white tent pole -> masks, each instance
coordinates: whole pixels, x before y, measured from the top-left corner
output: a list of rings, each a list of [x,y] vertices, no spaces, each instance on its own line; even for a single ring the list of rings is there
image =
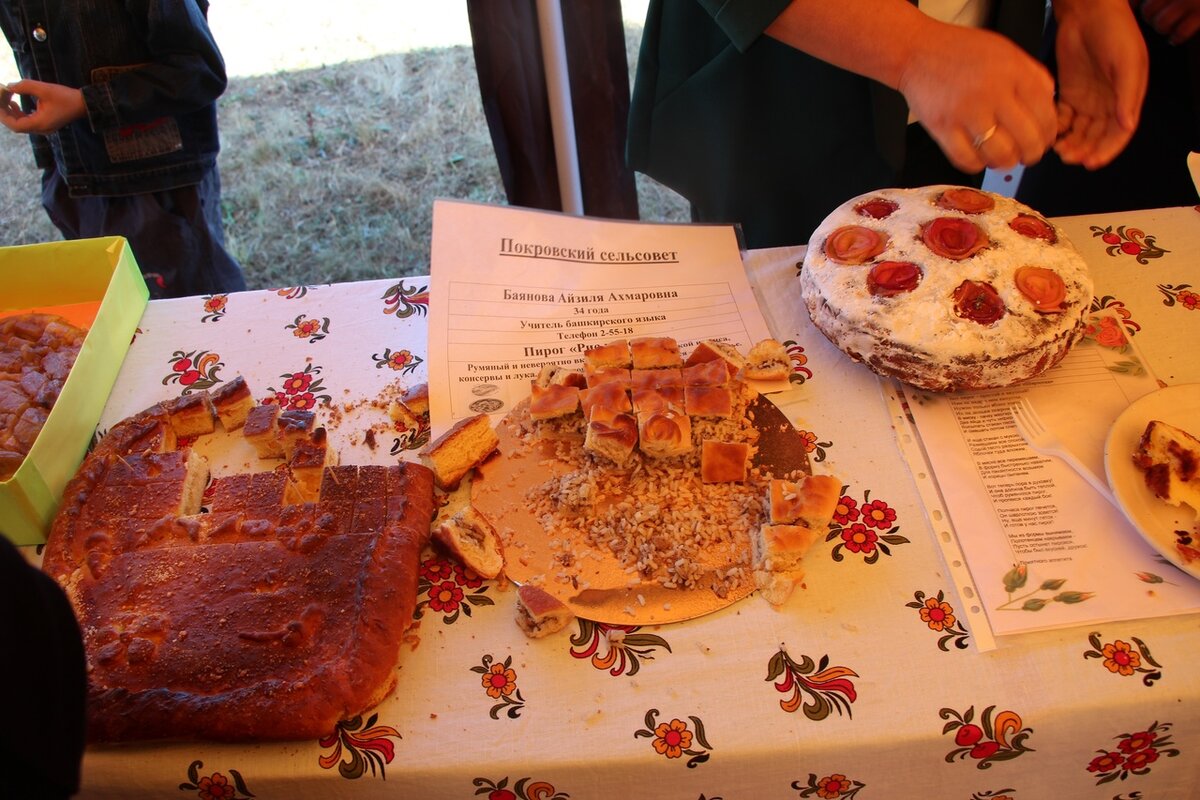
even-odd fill
[[[562,207],[565,212],[578,215],[583,213],[580,175],[564,36],[560,0],[537,0],[537,12],[545,73]]]

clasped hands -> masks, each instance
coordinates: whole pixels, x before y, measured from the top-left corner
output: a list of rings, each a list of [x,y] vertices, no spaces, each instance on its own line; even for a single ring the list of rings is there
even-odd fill
[[[917,49],[898,86],[913,112],[957,168],[973,174],[987,167],[1002,169],[1037,162],[1051,146],[1064,162],[1095,170],[1109,163],[1127,145],[1137,126],[1148,80],[1148,54],[1128,0],[1055,0],[1057,79],[1008,39],[988,31],[937,24],[931,26],[931,36]],[[1198,0],[1145,0],[1141,10],[1152,27],[1162,22],[1165,35],[1189,37],[1200,23],[1200,14],[1178,14],[1179,6],[1200,6]]]

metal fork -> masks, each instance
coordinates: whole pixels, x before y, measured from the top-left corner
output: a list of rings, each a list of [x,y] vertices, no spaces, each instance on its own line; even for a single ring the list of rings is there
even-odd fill
[[[1041,454],[1057,456],[1067,463],[1099,493],[1115,507],[1116,501],[1109,488],[1066,447],[1052,431],[1048,430],[1027,398],[1022,398],[1010,409],[1018,432],[1030,447]]]

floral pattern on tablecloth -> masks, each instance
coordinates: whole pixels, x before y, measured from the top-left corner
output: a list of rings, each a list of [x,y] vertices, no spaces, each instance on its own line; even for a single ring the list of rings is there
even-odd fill
[[[487,800],[566,800],[571,797],[568,793],[558,790],[550,783],[543,781],[535,781],[529,776],[517,779],[509,789],[509,778],[506,776],[497,781],[481,777],[476,778],[472,781],[475,788],[474,795],[486,795]]]
[[[187,770],[187,781],[180,783],[178,787],[180,791],[194,793],[197,800],[247,800],[256,796],[250,791],[241,773],[235,769],[227,769],[228,776],[219,771],[204,775],[199,772],[203,769],[203,760],[193,760]]]
[[[822,462],[828,457],[828,451],[833,445],[833,441],[819,441],[820,437],[815,432],[798,428],[797,430],[800,437],[804,444],[805,453],[810,456],[810,461],[818,463]]]
[[[803,384],[813,377],[813,372],[808,366],[808,357],[805,353],[804,348],[794,340],[788,339],[782,343],[789,355],[791,369],[788,377],[790,382],[799,385]]]
[[[221,320],[227,312],[228,298],[228,294],[217,294],[204,297],[203,308],[204,313],[201,319],[201,323],[214,322]]]
[[[493,606],[495,601],[487,594],[491,586],[474,571],[462,564],[436,555],[423,559],[420,565],[418,581],[418,599],[414,612],[414,619],[421,620],[427,610],[442,614],[442,623],[452,625],[463,616],[472,617],[472,607]]]
[[[181,396],[211,388],[223,380],[219,376],[219,372],[225,365],[218,353],[205,350],[175,350],[169,360],[170,371],[162,379],[162,385],[177,385],[181,387]]]
[[[686,763],[687,768],[694,768],[708,761],[713,747],[707,740],[703,721],[698,716],[687,716],[692,724],[675,717],[669,721],[658,722],[659,709],[651,708],[645,714],[644,727],[635,731],[634,736],[638,738],[650,738],[653,751],[667,759],[680,759],[684,756],[688,756]]]
[[[321,375],[324,367],[307,362],[301,370],[281,373],[279,377],[284,379],[279,388],[270,385],[266,390],[271,393],[260,401],[264,404],[277,403],[283,410],[310,410],[319,405],[328,405],[332,399],[331,389],[327,388]]]
[[[1138,228],[1126,225],[1091,226],[1092,236],[1100,239],[1106,246],[1107,255],[1115,257],[1126,256],[1131,257],[1140,264],[1145,265],[1152,259],[1160,258],[1171,251],[1159,247],[1155,235],[1150,235]]]
[[[976,723],[974,705],[961,713],[952,708],[943,707],[938,714],[943,720],[949,720],[942,729],[943,735],[954,733],[954,748],[944,756],[947,763],[968,759],[975,760],[977,769],[988,769],[994,762],[1011,760],[1033,750],[1024,744],[1034,730],[1024,726],[1020,716],[1011,710],[1005,710],[994,714],[996,705],[985,708]]]
[[[799,798],[806,798],[815,797],[823,800],[851,800],[867,785],[863,782],[852,779],[841,773],[833,773],[819,777],[814,773],[809,773],[807,782],[798,780],[791,783],[791,788],[799,791]]]
[[[295,317],[293,321],[284,326],[284,330],[289,330],[296,339],[306,340],[310,344],[323,340],[330,334],[330,317],[311,318],[303,313]]]
[[[384,302],[383,313],[393,315],[398,319],[405,319],[414,315],[427,315],[429,299],[428,285],[415,284],[409,285],[402,280],[387,289],[381,298]]]
[[[1158,284],[1157,289],[1164,296],[1163,305],[1169,307],[1178,307],[1183,310],[1194,311],[1200,308],[1200,293],[1195,292],[1191,284],[1184,283],[1176,285],[1168,284]]]
[[[939,635],[937,647],[947,653],[951,644],[960,650],[968,649],[969,633],[955,614],[954,608],[946,599],[944,591],[939,589],[935,595],[927,596],[924,591],[918,590],[914,592],[914,599],[904,605],[918,611],[918,617],[927,629]]]
[[[1153,764],[1161,758],[1174,758],[1181,754],[1170,737],[1171,723],[1154,721],[1147,729],[1131,733],[1122,733],[1112,738],[1118,742],[1115,751],[1104,748],[1097,750],[1097,754],[1086,766],[1087,771],[1097,775],[1096,785],[1118,780],[1125,780],[1132,776],[1142,776],[1150,772]]]
[[[614,677],[623,675],[630,676],[636,675],[641,668],[641,662],[655,659],[655,650],[660,648],[669,653],[672,648],[661,635],[640,632],[640,626],[605,623],[577,618],[578,631],[570,637],[570,655],[577,659],[588,659],[594,669],[606,671]]]
[[[892,556],[890,547],[909,543],[909,539],[899,534],[899,525],[893,525],[897,518],[896,510],[885,501],[871,498],[871,489],[865,489],[861,503],[848,494],[849,485],[842,485],[841,496],[835,510],[826,538],[826,542],[836,542],[830,553],[832,561],[839,562],[846,558],[842,551],[861,556],[864,563],[873,565],[882,556]]]
[[[796,662],[782,646],[769,658],[766,681],[772,682],[776,691],[789,696],[779,701],[780,708],[786,712],[792,713],[802,708],[805,717],[816,722],[825,719],[834,711],[841,715],[852,717],[851,705],[859,698],[852,679],[860,676],[847,666],[831,666],[829,655],[823,655],[816,662],[809,655],[804,655]]]
[[[341,777],[348,779],[358,779],[369,773],[373,776],[377,774],[382,779],[386,778],[385,767],[392,762],[395,756],[395,744],[390,739],[401,739],[399,732],[391,726],[378,724],[378,714],[373,714],[365,719],[361,715],[338,723],[333,733],[319,741],[321,748],[330,748],[330,752],[319,756],[318,763],[322,769],[329,770],[336,766]]]
[[[1162,666],[1152,656],[1148,645],[1138,637],[1130,637],[1129,643],[1119,638],[1105,642],[1099,632],[1092,632],[1088,638],[1091,647],[1082,654],[1085,659],[1097,659],[1104,668],[1114,675],[1125,677],[1142,676],[1141,681],[1147,687],[1151,686],[1162,677]]]
[[[1120,319],[1121,324],[1131,336],[1141,330],[1141,325],[1132,319],[1132,312],[1123,301],[1109,295],[1093,298],[1090,307],[1090,313],[1095,314],[1104,311],[1114,314]]]
[[[526,704],[517,685],[517,673],[512,667],[512,655],[508,656],[502,661],[496,660],[491,654],[485,654],[481,659],[480,664],[470,667],[470,671],[481,675],[481,684],[487,697],[496,702],[490,707],[489,716],[493,719],[498,719],[501,712],[505,713],[510,719],[517,719]]]

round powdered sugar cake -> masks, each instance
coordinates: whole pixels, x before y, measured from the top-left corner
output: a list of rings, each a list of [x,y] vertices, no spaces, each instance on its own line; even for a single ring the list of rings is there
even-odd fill
[[[1057,363],[1082,335],[1094,288],[1085,263],[1060,228],[1015,199],[964,187],[932,186],[914,189],[884,189],[855,197],[835,209],[814,232],[801,270],[801,294],[816,327],[843,352],[877,372],[934,392],[1004,386],[1038,375]]]

